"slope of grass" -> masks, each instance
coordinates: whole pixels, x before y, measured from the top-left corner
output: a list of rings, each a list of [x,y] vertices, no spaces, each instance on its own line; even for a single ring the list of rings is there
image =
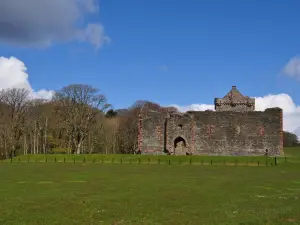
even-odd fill
[[[138,224],[208,224],[251,224],[255,225],[266,224],[300,224],[300,185],[299,164],[290,164],[274,167],[196,166],[128,164],[56,163],[2,163],[0,167],[0,209],[1,213],[0,224],[11,225],[58,224],[72,225],[127,224],[131,225]]]

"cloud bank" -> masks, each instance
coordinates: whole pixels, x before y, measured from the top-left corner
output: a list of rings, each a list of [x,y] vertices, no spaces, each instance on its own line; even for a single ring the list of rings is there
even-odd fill
[[[255,110],[258,111],[264,111],[266,108],[279,107],[283,109],[283,122],[284,130],[296,133],[300,138],[300,106],[295,104],[293,100],[289,95],[285,94],[278,94],[276,95],[269,95],[262,97],[254,97],[255,99],[255,105],[256,103]],[[172,105],[182,112],[185,112],[189,110],[199,111],[210,110],[214,110],[214,105],[204,104],[191,104],[193,105],[184,106]]]
[[[36,91],[32,88],[29,82],[28,78],[27,69],[24,63],[21,61],[14,57],[7,58],[3,57],[0,57],[0,90],[2,89],[13,88],[22,88],[26,89],[30,91],[30,97],[33,98],[51,99],[54,93],[53,91],[48,91],[44,89]]]
[[[8,43],[20,46],[31,47],[46,47],[56,42],[65,42],[74,40],[87,42],[93,45],[98,49],[105,43],[110,42],[110,38],[105,35],[104,28],[100,23],[91,23],[85,24],[85,18],[90,15],[97,13],[99,8],[95,0],[20,0],[2,0],[0,3],[0,43]]]

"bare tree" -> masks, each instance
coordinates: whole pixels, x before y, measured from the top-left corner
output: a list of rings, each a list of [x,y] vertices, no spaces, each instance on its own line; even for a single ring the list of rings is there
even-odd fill
[[[5,129],[6,139],[10,147],[11,155],[16,155],[16,151],[20,144],[19,141],[24,129],[24,125],[27,113],[29,100],[29,91],[25,89],[10,88],[12,89],[5,89],[0,92],[0,100],[3,106],[5,107],[1,107],[2,115],[3,128]]]
[[[46,153],[46,145],[47,139],[45,135],[46,135],[48,115],[47,114],[47,101],[40,99],[36,99],[31,101],[28,108],[29,108],[28,113],[28,118],[26,121],[25,131],[26,131],[23,138],[24,140],[24,148],[27,144],[27,140],[26,142],[27,137],[29,139],[28,143],[30,143],[30,138],[32,143],[31,148],[31,153],[36,154],[42,153],[40,152]]]
[[[83,142],[88,135],[94,124],[96,120],[96,115],[101,112],[107,109],[109,106],[106,102],[105,96],[99,93],[98,89],[94,88],[90,85],[74,84],[63,88],[55,94],[54,101],[56,105],[55,110],[55,114],[60,122],[66,130],[66,135],[71,138],[73,153],[80,154]]]

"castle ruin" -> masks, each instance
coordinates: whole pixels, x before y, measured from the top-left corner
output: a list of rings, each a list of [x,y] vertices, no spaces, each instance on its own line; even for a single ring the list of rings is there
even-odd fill
[[[171,112],[167,113],[152,111],[142,112],[139,119],[138,126],[138,151],[142,154],[152,154],[197,155],[252,156],[259,156],[267,154],[271,156],[279,155],[283,154],[283,113],[281,108],[269,108],[264,111],[255,111],[255,99],[243,96],[234,85],[229,93],[223,98],[215,98],[215,111],[208,110],[204,111],[189,111],[185,113]]]

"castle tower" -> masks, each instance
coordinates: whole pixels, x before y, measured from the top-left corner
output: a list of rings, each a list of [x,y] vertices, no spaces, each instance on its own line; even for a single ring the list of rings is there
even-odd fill
[[[255,99],[247,96],[243,96],[236,87],[237,86],[232,86],[232,88],[228,94],[223,97],[225,98],[215,98],[215,110],[218,111],[230,111],[241,112],[254,111],[255,109]]]

